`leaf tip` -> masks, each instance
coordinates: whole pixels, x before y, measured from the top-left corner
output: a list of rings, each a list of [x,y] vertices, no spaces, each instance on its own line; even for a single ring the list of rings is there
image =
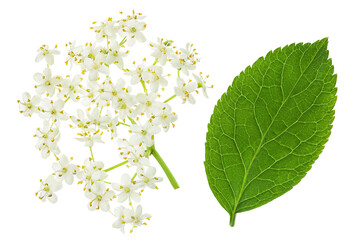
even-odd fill
[[[324,38],[318,41],[318,43],[319,41],[321,45],[323,45],[327,46],[328,44],[328,37],[324,37]]]

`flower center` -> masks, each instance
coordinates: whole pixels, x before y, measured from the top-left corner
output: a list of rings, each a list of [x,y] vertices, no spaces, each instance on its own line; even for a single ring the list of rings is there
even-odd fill
[[[117,91],[115,90],[113,90],[112,93],[113,96],[116,96],[117,95]]]
[[[126,109],[127,107],[128,106],[124,103],[119,107],[122,109]]]
[[[144,179],[144,183],[147,183],[151,180],[149,178],[145,177]]]
[[[183,92],[186,98],[190,97],[189,96],[189,93],[185,90],[183,90]]]
[[[152,105],[151,101],[146,101],[145,104],[148,108],[149,107]]]
[[[43,190],[47,192],[51,191],[49,190],[51,189],[47,186],[45,186]]]
[[[158,81],[160,79],[158,75],[155,74],[154,79],[154,81]]]
[[[27,103],[26,106],[28,109],[32,109],[33,105],[31,103]]]
[[[164,113],[164,114],[161,115],[162,119],[167,119],[168,115]]]
[[[71,85],[69,87],[70,90],[74,90],[75,87]]]
[[[52,115],[55,115],[57,113],[56,109],[52,109],[51,112]]]
[[[47,137],[48,139],[48,135],[47,134],[43,134],[43,136],[42,137],[46,139]]]
[[[125,193],[129,193],[130,192],[130,188],[128,187],[124,187],[124,189]]]
[[[50,86],[51,84],[51,83],[48,79],[47,82],[46,80],[44,84],[47,86]]]
[[[141,134],[144,135],[148,134],[147,133],[147,131],[145,130],[141,130]]]
[[[97,195],[96,200],[100,202],[102,200],[102,196],[101,195]]]
[[[131,27],[130,30],[131,33],[134,33],[138,30],[134,27]]]

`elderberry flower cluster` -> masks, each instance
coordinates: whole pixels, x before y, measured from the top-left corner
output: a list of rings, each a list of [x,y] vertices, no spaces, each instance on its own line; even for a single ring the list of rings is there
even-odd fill
[[[116,219],[112,226],[123,231],[128,225],[131,233],[135,227],[146,225],[151,216],[142,212],[142,207],[139,203],[144,189],[158,189],[157,184],[163,180],[157,174],[153,157],[163,169],[174,188],[178,188],[178,184],[154,146],[155,136],[162,131],[167,132],[178,118],[169,102],[177,96],[184,103],[195,103],[195,95],[201,90],[207,98],[206,90],[210,87],[206,82],[208,76],[194,73],[199,60],[197,52],[193,45],[188,43],[185,48],[176,48],[173,41],[160,38],[153,42],[147,42],[143,31],[147,28],[142,14],[134,11],[128,15],[121,13],[118,20],[110,18],[102,22],[93,22],[91,29],[95,32],[96,40],[80,45],[70,42],[66,44],[65,74],[54,73],[55,55],[61,55],[58,46],[52,49],[47,45],[42,45],[39,49],[35,61],[45,63],[42,71],[34,74],[35,94],[23,93],[22,100],[18,100],[20,113],[27,117],[38,115],[43,121],[42,127],[37,128],[34,135],[37,141],[35,146],[41,153],[42,158],[54,158],[52,174],[40,181],[40,188],[35,195],[43,201],[47,200],[53,203],[57,201],[57,191],[61,189],[63,182],[71,186],[77,178],[88,200],[88,208],[111,213]],[[74,159],[59,149],[60,133],[62,127],[70,127],[76,140],[82,142],[89,151],[83,163],[75,163]],[[120,163],[108,167],[100,155],[94,158],[93,146],[103,144],[108,141],[117,141]],[[109,172],[122,166],[127,166],[121,176],[114,175],[118,182],[108,180]],[[149,51],[148,56],[141,56],[140,62],[136,57]],[[117,207],[109,203],[116,199]]]

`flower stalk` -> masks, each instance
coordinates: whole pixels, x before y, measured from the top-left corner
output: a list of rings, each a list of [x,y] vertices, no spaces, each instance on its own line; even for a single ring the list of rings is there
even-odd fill
[[[119,167],[127,163],[128,163],[128,161],[124,161],[111,167],[104,170],[102,171],[106,172],[110,171]]]
[[[165,173],[167,177],[174,189],[178,189],[180,187],[178,183],[170,170],[162,158],[153,145],[150,149],[151,153],[158,162],[161,167]]]

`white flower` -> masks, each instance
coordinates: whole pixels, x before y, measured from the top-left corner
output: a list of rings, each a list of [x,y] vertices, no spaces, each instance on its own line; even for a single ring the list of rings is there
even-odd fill
[[[122,206],[120,206],[114,210],[114,214],[117,219],[112,225],[115,228],[119,228],[124,234],[124,228],[126,224],[126,221],[128,218],[126,213],[130,211],[126,209]]]
[[[107,115],[102,116],[102,115],[99,109],[97,108],[93,108],[93,109],[91,112],[89,111],[86,112],[88,120],[88,123],[89,121],[91,125],[92,124],[96,127],[103,129],[105,129],[107,128],[107,124],[109,124],[111,120],[111,116]]]
[[[146,28],[146,24],[144,22],[140,22],[136,20],[138,19],[131,19],[131,20],[124,22],[122,26],[122,31],[126,34],[127,38],[127,42],[129,46],[133,46],[135,43],[135,41],[144,42],[147,40],[142,32]]]
[[[113,199],[115,195],[114,191],[110,190],[108,189],[110,188],[106,188],[105,183],[101,182],[100,181],[97,189],[90,188],[92,189],[87,189],[85,192],[85,196],[91,200],[88,206],[89,210],[97,210],[101,209],[102,211],[106,212],[110,210],[110,206],[109,201]]]
[[[57,124],[53,124],[51,127],[48,121],[44,121],[44,124],[42,129],[38,128],[35,135],[33,136],[38,138],[38,142],[35,147],[41,151],[41,155],[43,158],[47,158],[50,154],[52,152],[55,154],[60,154],[60,150],[57,144],[60,138],[59,130],[56,125]]]
[[[207,91],[206,81],[205,81],[209,76],[204,77],[200,71],[200,74],[199,75],[193,74],[193,76],[197,82],[198,86],[196,87],[201,88],[202,88],[203,94],[206,98],[208,98]]]
[[[139,174],[138,175],[139,181],[135,181],[142,187],[148,187],[152,189],[157,189],[157,187],[155,183],[160,182],[163,180],[161,177],[155,177],[156,172],[156,168],[149,166],[145,171],[142,169],[139,170]]]
[[[132,145],[125,140],[123,139],[118,141],[120,148],[119,146],[120,153],[124,159],[125,160],[127,160],[130,165],[133,166],[137,167],[139,169],[143,167],[144,166],[149,166],[150,163],[148,158],[146,156],[146,152],[147,148],[145,144],[137,145]]]
[[[76,135],[80,136],[75,139],[79,140],[77,141],[84,142],[86,147],[91,147],[93,146],[95,142],[101,143],[105,143],[102,140],[102,133],[104,133],[99,131],[101,130],[96,130],[96,131],[92,129],[87,129],[91,131],[85,131]]]
[[[90,42],[91,43],[86,43],[84,47],[81,48],[82,52],[81,50],[80,56],[82,57],[80,61],[80,63],[83,63],[85,58],[88,58],[95,59],[95,55],[96,57],[100,52],[100,48],[98,47],[94,44],[94,45]]]
[[[81,93],[82,89],[82,85],[80,84],[83,79],[82,79],[81,75],[78,74],[74,76],[72,80],[71,80],[68,78],[63,79],[61,82],[61,88],[59,94],[59,96],[65,99],[69,97],[75,102],[77,102],[80,98]]]
[[[107,178],[108,174],[102,170],[104,166],[104,163],[100,161],[94,161],[90,159],[85,159],[84,164],[84,166],[82,166],[82,171],[78,171],[77,177],[81,180],[80,183],[85,183],[85,187],[84,190],[89,189],[95,190],[95,191],[100,188],[101,188],[100,184],[103,180]]]
[[[134,85],[139,83],[142,78],[142,75],[145,70],[144,63],[136,65],[135,66],[135,70],[126,70],[128,71],[124,74],[131,76],[131,80],[130,83]],[[134,63],[135,65],[135,62]]]
[[[46,180],[40,180],[40,189],[37,193],[36,191],[36,196],[43,201],[48,200],[52,203],[54,203],[57,201],[57,197],[55,193],[53,193],[61,189],[62,185],[53,175],[51,175],[47,177]]]
[[[128,141],[125,139],[119,139],[118,142],[121,157],[125,160],[129,160],[127,161],[133,166],[141,167],[144,165],[148,165],[150,164],[149,160],[146,156],[147,152],[147,146],[144,145],[146,144],[141,144],[133,145]],[[147,160],[142,160],[145,159]]]
[[[172,65],[177,69],[180,69],[184,74],[189,75],[189,71],[195,70],[196,66],[196,63],[200,61],[199,60],[196,56],[197,54],[196,49],[194,49],[192,44],[188,43],[187,42],[186,49],[181,48],[180,51],[176,51],[175,54],[174,59],[171,60]]]
[[[77,109],[77,117],[73,116],[70,116],[70,118],[75,125],[75,128],[76,127],[85,131],[86,130],[89,128],[90,121],[87,119],[86,118],[83,110],[81,109]],[[73,128],[74,126],[71,125],[69,126]]]
[[[159,87],[159,86],[163,87],[167,86],[168,82],[163,74],[163,70],[162,67],[158,66],[153,66],[150,68],[142,74],[142,79],[146,82],[150,84],[150,87],[151,91],[156,92],[158,91]]]
[[[132,233],[134,229],[138,227],[143,225],[147,225],[146,219],[148,222],[152,216],[149,214],[143,214],[141,205],[137,205],[136,210],[132,209],[134,208],[130,209],[125,208],[122,206],[116,208],[114,214],[117,219],[116,220],[112,226],[115,228],[119,228],[123,233],[126,224],[131,224],[132,226],[132,230],[131,228],[130,233]]]
[[[39,111],[39,109],[37,105],[39,104],[41,99],[39,96],[35,95],[32,98],[31,95],[28,93],[26,92],[22,94],[22,101],[18,100],[19,106],[19,112],[25,116],[27,117],[29,116],[30,118],[33,113],[38,113]]]
[[[103,54],[99,53],[93,58],[85,58],[84,61],[84,65],[87,71],[89,71],[89,80],[91,81],[95,81],[98,79],[99,73],[99,72],[105,74],[109,74],[109,68],[104,64],[105,60],[105,58]]]
[[[171,46],[173,42],[172,40],[163,41],[165,40],[162,38],[158,38],[157,41],[157,43],[150,43],[150,45],[152,48],[154,52],[151,55],[157,59],[161,65],[165,65],[168,60],[173,54],[173,50]]]
[[[77,63],[77,64],[81,63],[82,59],[83,59],[82,57],[83,47],[81,46],[76,46],[75,41],[74,42],[70,42],[65,45],[68,49],[68,54],[67,52],[68,57],[64,64],[68,65],[70,62],[70,66],[71,68],[73,63]]]
[[[125,95],[125,91],[127,91],[125,87],[125,81],[122,79],[118,79],[118,80],[115,85],[110,79],[107,79],[104,83],[104,93],[102,94],[102,98],[108,100],[115,101]]]
[[[97,107],[106,107],[110,105],[109,101],[107,98],[108,96],[106,92],[105,91],[105,84],[104,82],[100,84],[100,83],[93,81],[88,83],[88,87],[91,88],[88,97],[89,99],[87,100],[91,100],[91,103],[95,103]],[[86,102],[82,103],[85,104],[85,103]]]
[[[114,39],[116,36],[116,32],[117,28],[114,21],[112,21],[112,18],[108,18],[107,20],[103,22],[99,22],[100,25],[89,27],[95,31],[97,40],[102,40],[106,38],[107,37],[111,39]],[[93,24],[97,24],[97,22],[93,22]]]
[[[124,122],[128,117],[131,117],[136,114],[134,111],[133,107],[135,103],[135,97],[129,94],[125,93],[120,97],[118,98],[113,100],[112,105],[118,115],[117,115],[119,120]]]
[[[46,95],[51,97],[53,96],[55,92],[55,88],[57,84],[59,84],[61,77],[59,76],[52,77],[52,74],[50,68],[45,68],[43,72],[43,74],[39,73],[35,73],[34,75],[34,79],[38,84],[39,85],[35,85],[36,91],[37,93],[41,95],[44,93],[46,93]]]
[[[151,93],[147,95],[142,93],[139,93],[136,97],[136,98],[139,103],[136,108],[136,111],[137,113],[146,114],[146,116],[150,117],[154,112],[157,112],[160,108],[161,110],[161,103],[156,101],[157,96],[155,93],[151,92]]]
[[[96,82],[92,81],[93,82],[89,82],[84,94],[85,95],[81,97],[83,98],[82,103],[83,105],[88,106],[92,103],[95,103],[98,98],[99,98],[100,94],[99,89],[100,89],[100,85]]]
[[[142,145],[135,145],[135,146],[131,144],[130,143],[128,140],[123,138],[124,139],[118,139],[118,141],[117,142],[119,147],[118,150],[120,150],[120,155],[125,159],[123,160],[127,160],[130,153],[131,152],[136,151],[140,154],[143,155],[145,154],[146,146]]]
[[[117,42],[112,42],[110,46],[106,61],[108,65],[113,64],[119,68],[119,69],[123,69],[124,65],[124,63],[123,58],[127,56],[129,52],[129,51],[122,52],[120,48],[121,48],[120,44]]]
[[[133,210],[132,209],[130,213],[128,213],[130,217],[128,217],[127,223],[130,223],[133,227],[134,228],[130,230],[131,233],[133,230],[133,229],[142,225],[147,225],[146,220],[150,221],[151,215],[149,214],[144,214],[142,213],[142,209],[141,205],[138,205],[135,211]]]
[[[144,142],[147,146],[151,147],[154,143],[154,135],[160,132],[160,128],[158,126],[154,126],[150,123],[148,122],[143,125],[137,124],[132,124],[130,128],[130,132],[133,133],[129,140],[132,145],[136,145],[142,142]]]
[[[140,201],[140,196],[138,192],[135,191],[139,188],[138,187],[131,179],[131,178],[129,174],[123,174],[121,180],[120,184],[116,183],[112,183],[112,187],[114,190],[119,192],[119,194],[117,194],[119,203],[120,202],[123,202],[127,200],[129,200],[131,203],[131,200],[135,200],[133,201],[138,202]]]
[[[64,112],[63,108],[64,108],[65,103],[64,101],[59,99],[54,102],[51,100],[47,98],[46,98],[41,101],[42,108],[40,113],[40,117],[45,118],[43,119],[51,120],[55,122],[59,120],[67,120],[68,118],[68,114]]]
[[[38,50],[38,55],[37,55],[35,60],[36,62],[40,62],[42,59],[46,59],[45,60],[48,65],[53,65],[54,63],[54,55],[57,55],[61,53],[57,50],[57,45],[55,45],[55,49],[49,49],[48,45],[42,45]]]
[[[177,119],[177,115],[173,111],[172,113],[170,105],[165,103],[159,111],[153,113],[154,120],[153,118],[152,123],[155,125],[161,125],[165,132],[167,132],[169,128],[169,127],[171,123],[174,127],[173,121],[174,123]]]
[[[73,164],[70,163],[66,155],[61,155],[57,161],[53,163],[52,167],[55,172],[55,174],[58,178],[63,179],[64,179],[66,183],[70,185],[72,184],[74,179],[74,175],[76,175],[78,168],[78,167]]]
[[[184,104],[187,101],[192,104],[196,103],[195,102],[195,100],[191,93],[195,91],[197,87],[197,83],[196,83],[192,81],[187,84],[185,82],[182,78],[178,78],[177,81],[177,85],[175,88],[175,94],[180,97],[183,101]]]
[[[112,139],[116,138],[118,134],[117,131],[118,117],[114,117],[107,125],[107,131],[110,132],[111,136],[111,140]]]

